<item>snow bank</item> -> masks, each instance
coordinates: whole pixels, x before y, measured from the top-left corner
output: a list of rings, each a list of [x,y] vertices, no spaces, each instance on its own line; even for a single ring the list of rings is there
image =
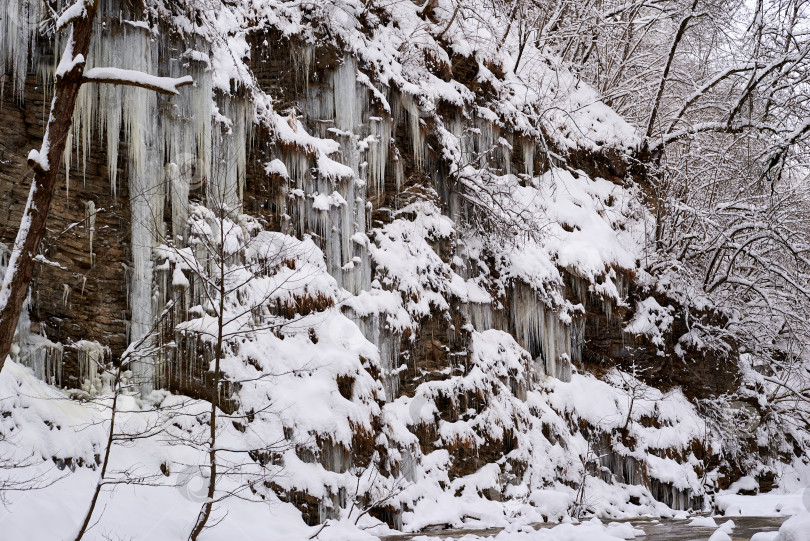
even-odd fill
[[[790,518],[781,525],[777,536],[773,539],[776,541],[810,541],[810,512],[805,511]]]
[[[768,493],[760,494],[753,496],[749,496],[733,494],[718,494],[715,498],[715,506],[726,516],[786,516],[798,514],[806,509],[803,501],[804,491],[790,494]]]

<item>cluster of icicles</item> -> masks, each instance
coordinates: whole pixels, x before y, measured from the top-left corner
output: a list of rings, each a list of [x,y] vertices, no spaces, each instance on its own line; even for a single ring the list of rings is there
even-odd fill
[[[153,246],[167,238],[180,245],[184,244],[190,190],[201,189],[207,205],[237,208],[241,200],[246,171],[248,142],[253,121],[253,107],[250,101],[224,92],[214,92],[209,43],[199,38],[179,52],[178,45],[141,22],[133,22],[118,0],[100,0],[86,67],[117,67],[151,74],[192,75],[195,87],[186,89],[177,97],[167,98],[145,89],[115,85],[84,85],[77,98],[73,124],[64,155],[68,198],[71,182],[82,182],[90,149],[105,144],[112,197],[119,196],[119,147],[123,141],[128,149],[123,167],[126,171],[131,220],[132,265],[126,272],[129,282],[128,300],[131,317],[128,332],[130,341],[139,341],[152,327],[156,309],[162,302],[153,295],[154,281]],[[13,78],[15,96],[22,101],[28,66],[35,66],[46,95],[52,92],[56,63],[64,45],[57,36],[53,39],[54,58],[36,58],[35,40],[50,13],[41,0],[10,0],[0,23],[0,67]],[[20,357],[29,360],[50,382],[70,384],[61,380],[61,345],[42,345],[38,339],[20,342],[36,352]],[[85,202],[91,264],[95,260],[92,247],[95,218],[95,201]],[[154,359],[143,359],[133,367],[145,385],[151,385]],[[79,385],[94,387],[94,372],[81,369]],[[172,218],[168,229],[161,216],[168,204]],[[79,365],[85,356],[79,347]]]
[[[119,194],[119,146],[123,140],[128,148],[124,161],[131,214],[132,264],[128,270],[131,343],[143,337],[173,292],[156,268],[154,248],[168,239],[180,247],[188,242],[187,225],[190,193],[199,193],[206,206],[238,208],[242,200],[255,109],[248,92],[243,96],[214,89],[210,43],[201,38],[188,38],[181,46],[167,38],[171,32],[153,33],[145,23],[132,22],[116,0],[101,0],[88,66],[111,66],[176,77],[191,75],[196,83],[170,99],[142,89],[107,85],[85,85],[78,99],[72,132],[64,158],[69,172],[65,183],[81,182],[90,148],[105,143],[112,195]],[[390,110],[376,117],[374,92],[367,80],[359,81],[356,61],[348,55],[331,75],[331,84],[307,88],[307,97],[299,104],[318,138],[337,141],[342,170],[325,171],[315,151],[286,141],[276,147],[277,165],[266,169],[281,176],[285,184],[275,205],[287,233],[299,236],[313,234],[325,253],[328,271],[342,287],[355,294],[371,288],[372,272],[367,246],[371,209],[386,204],[386,179],[394,179],[388,190],[398,192],[404,182],[403,162],[391,144],[396,125],[403,124],[410,138],[414,166],[430,173],[438,193],[454,217],[469,211],[429,160],[418,98],[386,88]],[[570,378],[570,361],[576,354],[569,326],[531,288],[517,284],[511,290],[512,321],[501,322],[491,304],[468,303],[467,314],[475,329],[503,328],[514,332],[519,342],[538,360],[539,371],[564,379]],[[38,25],[19,25],[19,18],[4,17],[0,29],[0,67],[14,76],[15,91],[21,99],[28,65],[36,65],[46,92],[50,92],[55,63],[31,59]],[[460,140],[462,153],[480,156],[505,173],[510,173],[512,147],[491,121],[476,117],[471,121],[458,116],[447,120],[447,129]],[[396,398],[400,336],[386,328],[384,316],[355,317],[368,338],[380,348],[388,399]],[[22,356],[43,378],[58,384],[70,384],[62,380],[62,345],[27,336],[30,352]],[[142,359],[132,368],[144,386],[166,386],[171,369],[161,365],[162,359]],[[45,17],[38,0],[13,0],[9,3],[39,21]],[[521,174],[533,176],[535,144],[521,139],[524,168]],[[311,68],[312,48],[305,47],[298,56],[305,78]],[[96,389],[92,368],[81,369],[82,386]],[[106,356],[97,352],[80,355],[81,359],[102,359]],[[170,210],[170,224],[161,219],[167,206]],[[87,201],[86,208],[91,215],[96,204]],[[90,235],[92,261],[92,225]]]

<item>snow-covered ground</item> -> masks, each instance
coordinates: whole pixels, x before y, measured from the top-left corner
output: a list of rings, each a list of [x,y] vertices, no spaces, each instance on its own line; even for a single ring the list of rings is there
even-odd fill
[[[751,496],[732,494],[721,494],[715,497],[716,507],[726,516],[792,516],[808,509],[810,502],[810,493],[802,491],[793,493],[781,494],[768,493]]]
[[[3,491],[4,505],[0,510],[0,526],[4,539],[36,541],[67,538],[83,517],[99,471],[75,463],[58,470],[64,459],[82,457],[89,462],[100,449],[106,435],[103,422],[108,413],[101,402],[78,403],[34,377],[30,370],[10,361],[0,375],[0,396],[5,430],[4,458],[29,466],[0,472],[2,481],[18,480],[31,490]],[[683,519],[689,515],[657,504],[639,507],[626,504],[628,495],[645,496],[642,487],[608,485],[595,477],[588,480],[588,498],[595,512],[604,517],[574,525],[568,513],[575,491],[560,484],[554,489],[536,489],[526,496],[498,503],[479,496],[474,487],[485,488],[492,483],[486,468],[472,476],[452,481],[452,489],[444,492],[435,481],[441,472],[440,452],[424,457],[422,479],[402,492],[419,502],[406,520],[409,531],[444,522],[462,528],[503,528],[494,538],[500,540],[545,540],[554,541],[630,539],[641,533],[626,524],[611,524],[611,519],[647,515]],[[159,437],[117,442],[112,453],[111,469],[120,483],[104,488],[89,539],[179,539],[184,539],[196,516],[205,488],[197,469],[180,466],[202,463],[202,453],[184,445],[168,445]],[[277,499],[272,491],[267,491],[264,500],[245,493],[225,500],[216,509],[217,525],[200,538],[211,541],[232,539],[303,540],[318,532],[318,539],[364,540],[395,532],[368,515],[329,521],[327,527],[305,525],[298,509]],[[802,491],[787,494],[763,494],[755,496],[720,494],[715,501],[726,517],[695,518],[694,527],[718,527],[734,516],[807,515]],[[152,404],[127,398],[119,415],[121,433],[161,421]],[[319,483],[339,482],[339,477],[316,465],[291,462],[287,470],[278,471],[276,481],[288,487],[320,475]],[[164,404],[183,404],[183,411],[194,412],[200,403],[169,395],[161,397]],[[599,386],[607,384],[576,378],[572,384],[556,383],[556,394],[571,384]],[[799,518],[787,523],[785,532],[803,532],[804,519]],[[223,476],[222,490],[240,490],[235,477]],[[535,531],[533,525],[547,520],[563,522],[557,527]],[[796,541],[807,538],[786,533],[779,541]],[[160,464],[171,464],[168,475],[160,474]],[[492,537],[467,535],[467,541]],[[424,540],[437,539],[437,534],[425,534]],[[593,390],[576,395],[595,395]],[[550,464],[559,459],[549,456]],[[196,429],[192,421],[187,428]]]

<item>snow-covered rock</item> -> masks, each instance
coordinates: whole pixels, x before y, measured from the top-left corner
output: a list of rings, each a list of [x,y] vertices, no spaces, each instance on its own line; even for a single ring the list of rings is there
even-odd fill
[[[784,522],[780,528],[777,536],[773,538],[776,541],[810,541],[810,512],[806,511],[793,516]]]

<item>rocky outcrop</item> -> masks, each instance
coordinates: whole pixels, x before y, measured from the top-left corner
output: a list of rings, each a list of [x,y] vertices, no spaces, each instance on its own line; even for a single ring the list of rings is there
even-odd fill
[[[78,165],[74,154],[70,171],[70,180],[61,183],[53,201],[41,253],[49,263],[38,263],[32,285],[29,309],[32,333],[46,335],[52,342],[64,344],[64,366],[61,384],[67,387],[80,387],[77,350],[69,346],[81,340],[97,341],[106,345],[119,355],[127,345],[129,315],[127,302],[128,274],[131,263],[129,229],[130,220],[126,183],[116,197],[112,197],[103,143],[104,134],[96,132],[99,143]],[[31,175],[26,162],[27,151],[41,141],[50,100],[42,80],[32,73],[26,81],[24,96],[19,100],[10,92],[4,92],[0,116],[5,127],[0,134],[0,194],[4,202],[0,222],[2,226],[1,241],[10,247],[13,243],[30,186]],[[92,217],[88,217],[89,202],[96,209]],[[91,256],[91,223],[94,227]],[[62,165],[62,178],[67,178]]]

